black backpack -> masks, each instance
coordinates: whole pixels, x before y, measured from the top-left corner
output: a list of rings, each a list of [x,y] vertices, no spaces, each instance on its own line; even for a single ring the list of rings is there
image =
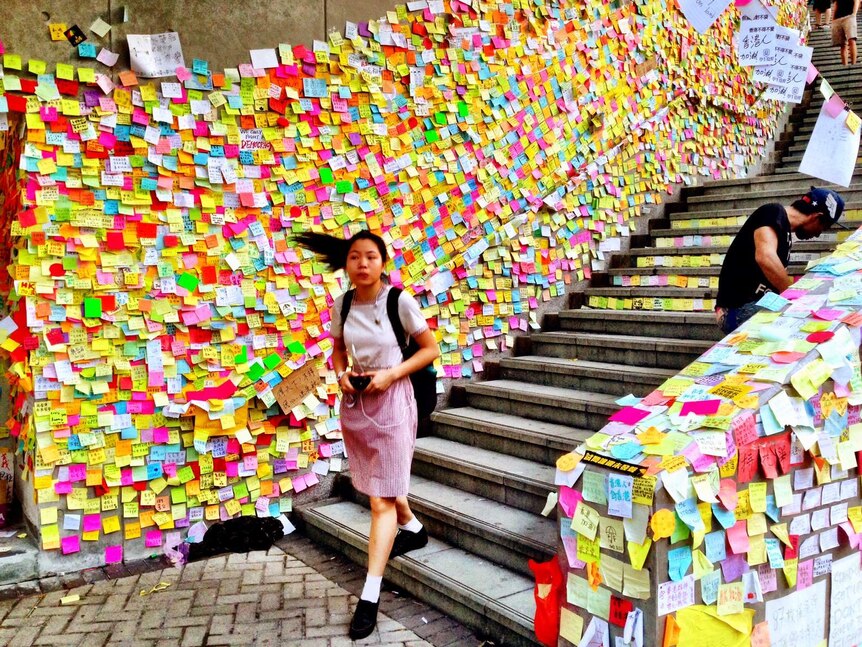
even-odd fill
[[[436,382],[438,380],[432,363],[416,371],[409,376],[412,384],[417,405],[418,419],[422,420],[429,417],[436,407],[437,403]],[[408,359],[414,355],[420,347],[413,338],[406,335],[398,312],[398,300],[402,292],[401,288],[391,287],[387,297],[387,314],[404,359]],[[351,289],[345,293],[342,305],[341,316],[342,331],[353,301],[355,290]]]

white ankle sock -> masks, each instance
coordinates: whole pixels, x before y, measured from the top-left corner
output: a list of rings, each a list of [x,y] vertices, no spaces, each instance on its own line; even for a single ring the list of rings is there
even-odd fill
[[[379,597],[382,584],[382,576],[373,576],[367,575],[363,590],[360,597],[362,599],[373,603],[379,601]]]
[[[423,527],[423,526],[415,516],[406,524],[397,526],[402,530],[404,530],[408,532],[415,533],[419,532]]]

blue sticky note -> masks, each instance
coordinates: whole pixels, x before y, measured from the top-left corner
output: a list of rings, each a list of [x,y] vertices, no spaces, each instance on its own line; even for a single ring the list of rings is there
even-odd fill
[[[719,530],[705,535],[705,552],[707,559],[711,562],[716,563],[726,558],[726,548],[725,535],[724,531]]]
[[[784,426],[779,423],[772,410],[768,405],[761,406],[760,409],[761,423],[764,431],[767,436],[782,432],[784,431]]]
[[[208,62],[203,60],[198,59],[194,59],[193,62],[192,70],[194,74],[203,75],[208,75]]]
[[[721,573],[718,569],[701,578],[701,595],[703,604],[708,605],[714,604],[717,600],[718,590],[721,581],[720,577]]]
[[[694,532],[701,532],[705,531],[704,523],[697,506],[697,500],[692,497],[676,504],[675,508],[678,515],[683,522]]]
[[[766,292],[756,304],[756,305],[767,309],[773,312],[779,312],[790,303],[790,301],[773,292]]]
[[[719,504],[711,504],[713,515],[719,522],[722,527],[726,529],[732,527],[736,522],[734,511],[729,511]]]
[[[766,498],[766,509],[765,513],[773,522],[778,523],[780,520],[780,512],[776,504],[774,495],[770,494]]]
[[[668,574],[671,580],[677,582],[681,581],[685,576],[692,564],[692,553],[690,548],[686,546],[674,549],[668,551]]]
[[[91,58],[95,59],[97,56],[97,52],[96,47],[94,43],[87,42],[83,42],[78,45],[78,53],[79,57],[84,58]]]

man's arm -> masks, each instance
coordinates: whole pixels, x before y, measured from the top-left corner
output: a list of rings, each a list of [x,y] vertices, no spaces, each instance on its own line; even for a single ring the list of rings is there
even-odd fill
[[[780,293],[793,283],[777,254],[778,242],[776,231],[772,227],[764,226],[755,230],[754,234],[755,252],[755,259],[770,284]]]

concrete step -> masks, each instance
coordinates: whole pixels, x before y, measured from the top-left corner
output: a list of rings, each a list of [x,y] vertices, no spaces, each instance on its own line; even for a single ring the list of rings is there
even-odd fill
[[[692,299],[679,292],[669,292],[670,296],[654,297],[621,297],[594,295],[588,296],[584,305],[593,309],[623,311],[627,310],[655,312],[659,311],[707,313],[715,311],[715,300],[711,298],[700,298]]]
[[[670,268],[658,268],[666,271],[666,273],[629,274],[613,275],[610,287],[619,288],[667,288],[676,290],[687,289],[708,290],[713,293],[717,291],[720,268],[715,268],[692,268],[698,270],[709,270],[712,275],[689,275],[686,270],[674,269],[671,274]],[[643,269],[657,269],[655,268],[632,268],[636,270]],[[680,293],[674,293],[673,296],[680,296]]]
[[[781,158],[780,164],[785,167],[790,166],[795,166],[797,170],[802,161],[804,152],[800,151],[785,156]],[[857,158],[856,165],[855,163],[856,168],[862,168],[862,153]],[[816,184],[816,177],[815,179],[815,186]]]
[[[485,382],[471,383],[464,386],[468,406],[527,418],[593,430],[597,430],[605,425],[609,416],[620,408],[615,402],[616,396],[598,393],[542,385],[528,384],[510,380],[492,380]],[[549,478],[553,483],[553,472]]]
[[[695,313],[602,310],[583,308],[560,311],[558,315],[561,329],[565,331],[576,331],[586,333],[605,333],[623,335],[640,335],[655,337],[681,338],[714,342],[722,338],[724,334],[717,328],[713,313]]]
[[[412,473],[416,475],[449,485],[534,514],[539,514],[544,506],[549,492],[554,489],[555,468],[515,456],[508,455],[435,436],[428,436],[417,439],[414,454]]]
[[[527,560],[547,561],[555,555],[558,529],[554,516],[549,518],[523,511],[488,499],[475,493],[462,490],[412,474],[408,499],[411,507],[431,535],[453,546],[464,550],[525,575],[532,577]],[[352,488],[349,478],[344,477],[341,488],[350,488],[348,499],[369,508],[368,497]]]
[[[537,643],[533,628],[535,609],[533,594],[533,579],[511,570],[496,565],[469,552],[452,546],[432,537],[426,547],[389,561],[385,576],[390,582],[493,640],[496,644],[517,647],[535,647]],[[357,503],[346,501],[325,501],[304,509],[301,513],[307,536],[341,552],[358,564],[366,564],[371,513]]]
[[[669,218],[670,230],[663,226],[654,228],[653,232],[662,231],[674,231],[678,229],[707,227],[740,226],[754,210],[735,209],[704,211],[691,209],[670,214]],[[849,226],[862,224],[862,201],[845,203],[845,213],[841,220]],[[788,199],[787,204],[793,201]]]
[[[757,176],[745,178],[712,181],[693,187],[687,187],[682,190],[683,201],[692,195],[704,195],[712,193],[723,193],[729,190],[738,193],[776,189],[785,191],[789,193],[806,192],[811,185],[811,176],[796,173],[788,176],[777,177],[773,175]],[[862,169],[853,175],[851,186],[862,186]],[[833,184],[821,183],[817,185],[840,190],[844,188]]]
[[[540,355],[624,364],[648,367],[672,369],[680,370],[713,345],[710,341],[675,338],[577,332],[573,331],[553,332],[537,333],[531,336],[534,354]]]
[[[776,202],[781,203],[789,203],[797,197],[795,192],[791,193],[777,189],[761,190],[743,193],[713,194],[698,196],[691,196],[686,203],[693,209],[708,209],[712,206],[718,206],[722,209],[739,209],[747,211],[752,211],[763,204]],[[862,202],[862,187],[858,186],[853,188],[841,190],[841,194],[846,203],[853,203]],[[804,145],[799,154],[800,162],[804,149]]]
[[[519,416],[467,407],[455,407],[433,413],[434,435],[453,441],[508,455],[516,456],[542,465],[553,466],[559,456],[570,451],[593,433],[589,430],[523,418]]]
[[[634,256],[679,255],[695,255],[715,257],[721,257],[726,253],[728,246],[693,246],[689,248],[666,248],[660,249],[653,247],[634,248],[629,251],[629,255]],[[820,253],[831,251],[834,245],[826,241],[816,239],[805,241],[794,241],[792,248],[792,253]]]
[[[646,395],[655,387],[675,374],[674,370],[600,362],[533,355],[514,357],[504,357],[499,360],[499,378],[587,391],[593,391],[621,396],[631,393],[640,396]]]
[[[718,288],[697,288],[667,286],[644,286],[642,287],[622,287],[588,288],[584,292],[588,298],[593,296],[602,297],[629,298],[674,298],[697,299],[714,299]]]

